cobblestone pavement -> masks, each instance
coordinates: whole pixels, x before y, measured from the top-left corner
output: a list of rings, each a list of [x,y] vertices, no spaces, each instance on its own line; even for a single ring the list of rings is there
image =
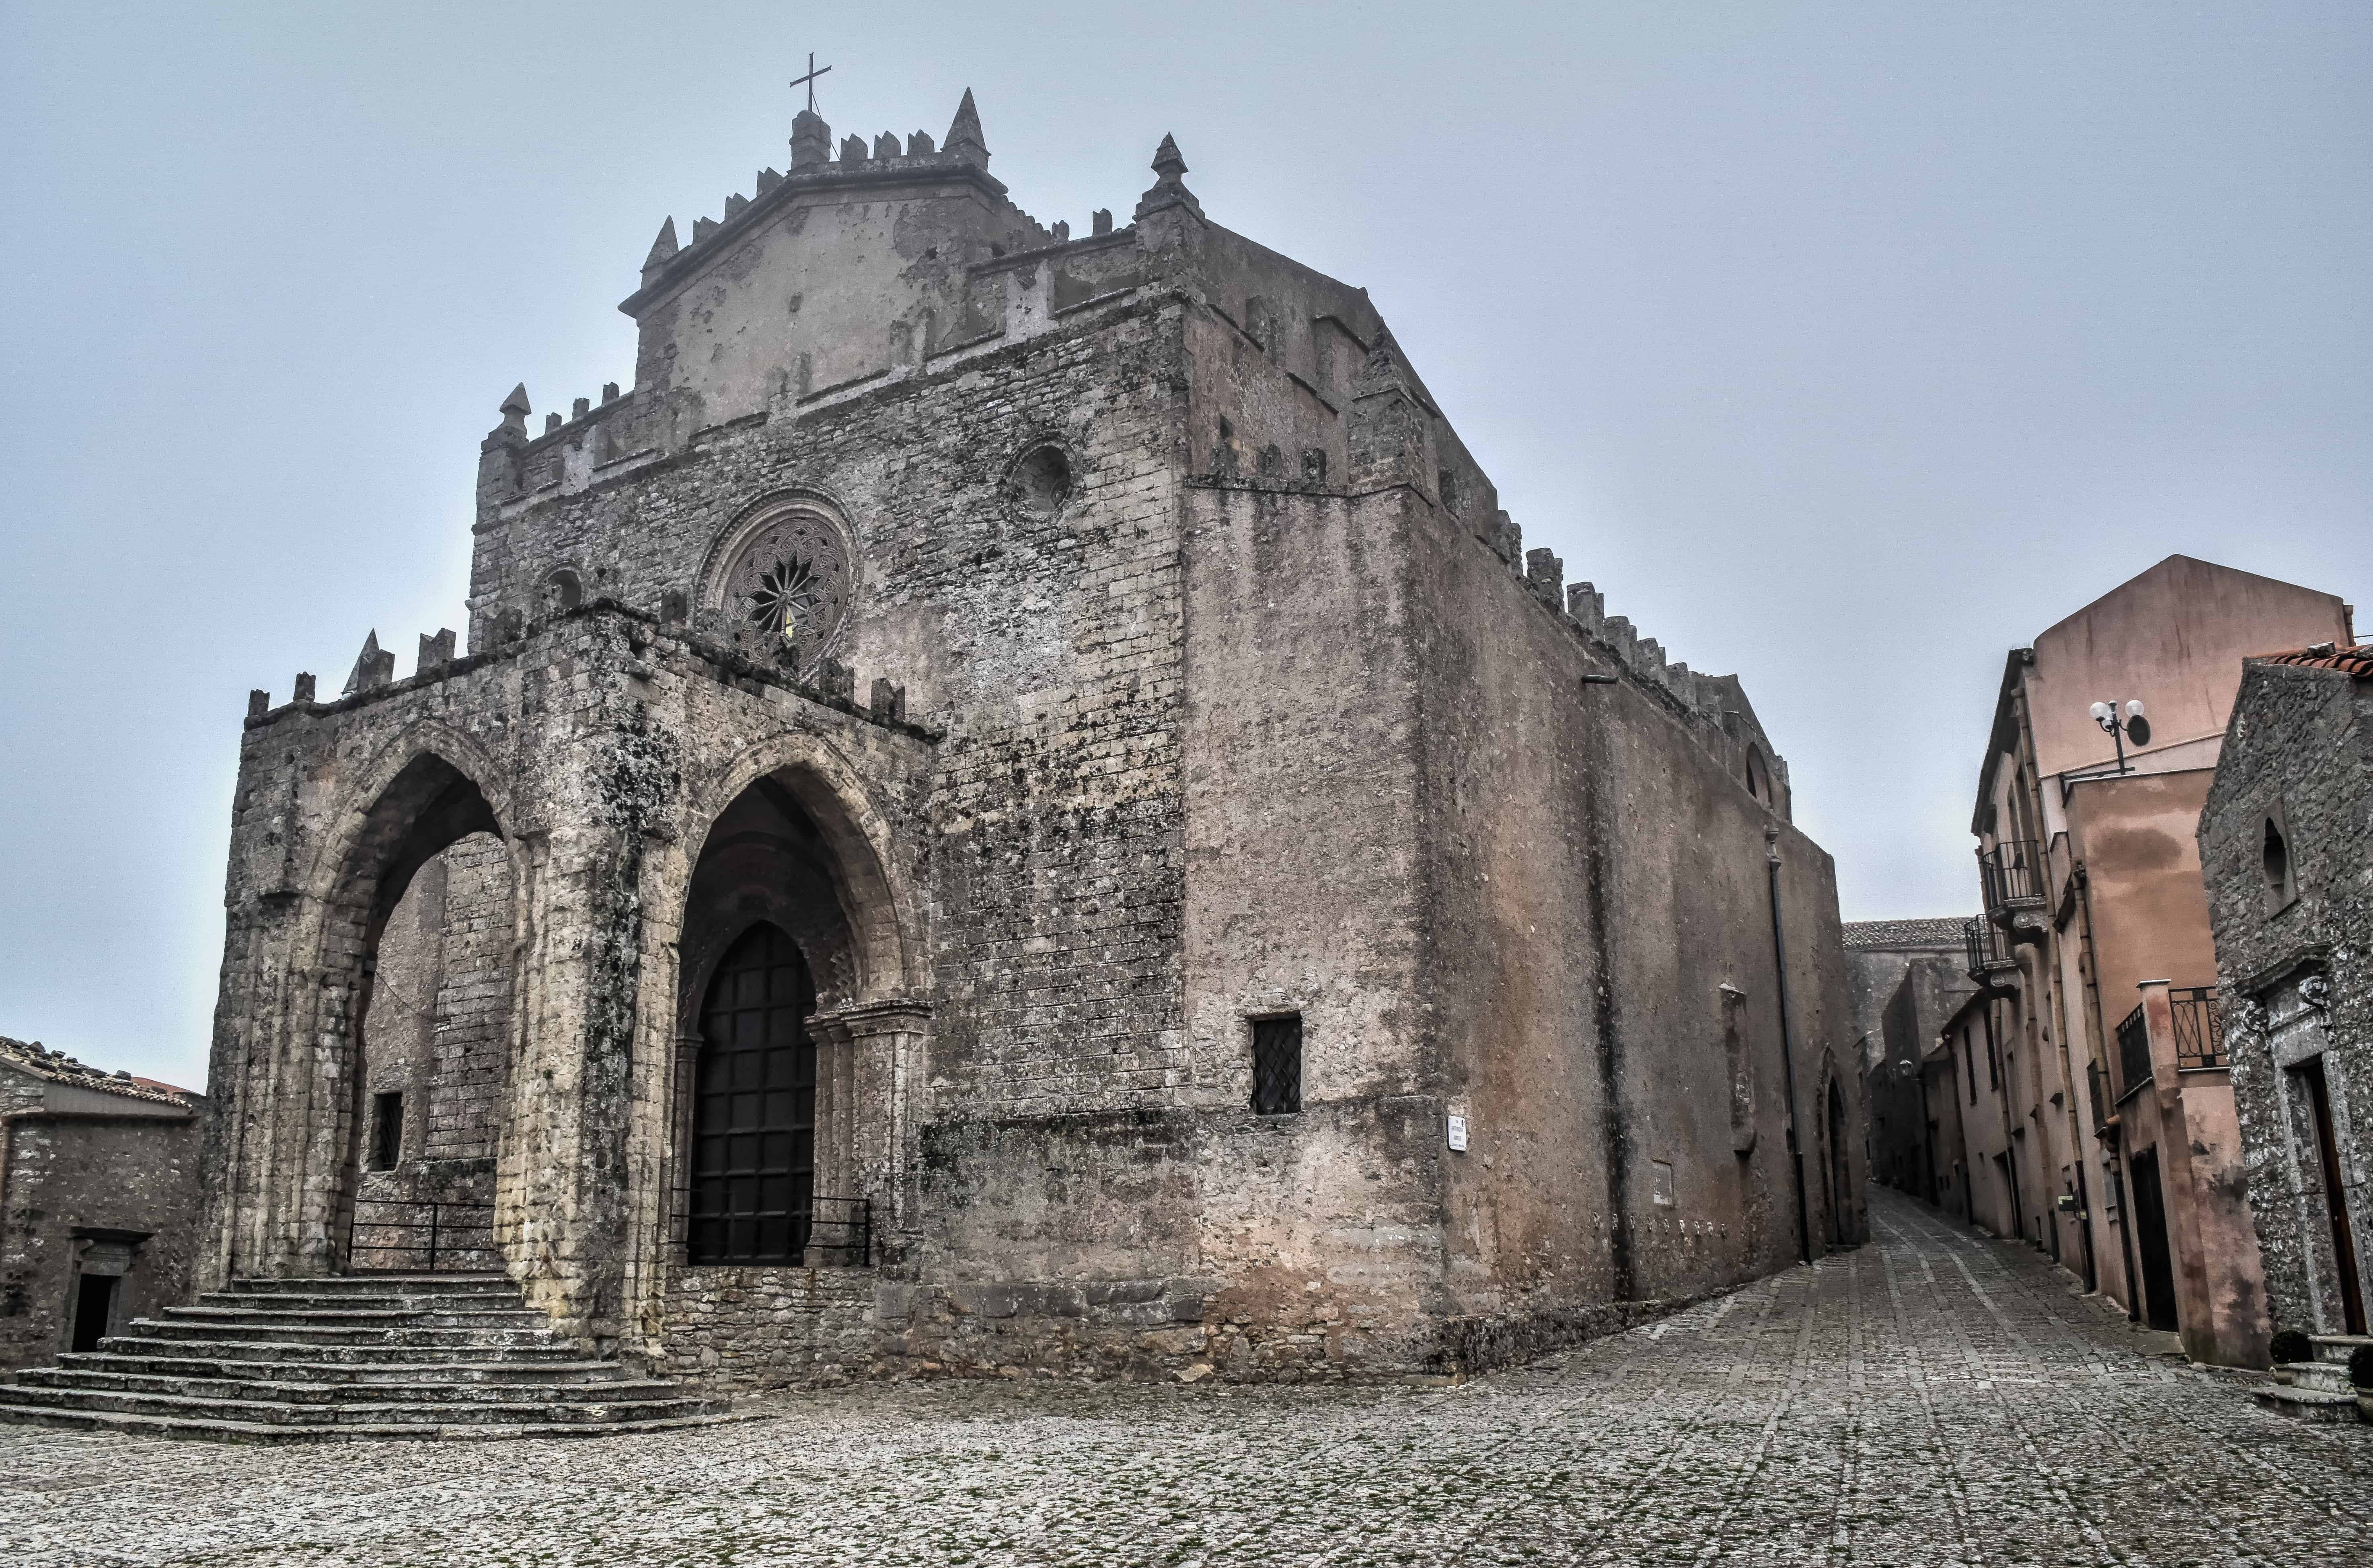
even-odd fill
[[[2373,1560],[2373,1427],[2308,1426],[2256,1409],[2241,1387],[2165,1358],[2025,1249],[1983,1240],[1892,1194],[1874,1194],[1874,1244],[1528,1368],[1455,1388],[1345,1391],[939,1383],[872,1386],[780,1401],[780,1418],[685,1433],[590,1440],[235,1448],[0,1427],[0,1561],[11,1564],[1053,1564],[1941,1563],[2362,1564]]]

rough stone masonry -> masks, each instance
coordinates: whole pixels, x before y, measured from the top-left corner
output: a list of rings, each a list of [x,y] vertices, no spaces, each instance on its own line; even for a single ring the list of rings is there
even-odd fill
[[[384,1267],[465,1267],[497,1263],[584,1347],[725,1386],[931,1371],[1299,1380],[1453,1374],[1536,1353],[1861,1237],[1861,1114],[1830,861],[1791,825],[1787,773],[1736,680],[1689,672],[1520,534],[1366,296],[1211,223],[1166,137],[1131,224],[1041,225],[1007,199],[968,93],[946,135],[833,140],[812,111],[795,120],[790,162],[681,237],[666,223],[624,309],[640,331],[635,379],[532,428],[523,387],[482,446],[467,641],[425,636],[411,676],[371,638],[341,696],[251,699],[236,802],[202,1281]]]

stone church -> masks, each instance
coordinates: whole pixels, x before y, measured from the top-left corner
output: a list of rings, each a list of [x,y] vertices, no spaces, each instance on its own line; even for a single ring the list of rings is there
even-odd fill
[[[466,641],[425,636],[409,676],[371,639],[341,695],[251,700],[236,800],[201,1285],[465,1270],[503,1280],[561,1345],[717,1389],[834,1375],[949,1372],[1287,1379],[1462,1373],[1532,1353],[1859,1239],[1863,1141],[1831,863],[1791,822],[1788,774],[1736,682],[1676,664],[1519,532],[1366,295],[1211,222],[1166,136],[1128,223],[1042,224],[1008,199],[968,93],[945,135],[833,139],[812,109],[795,118],[788,169],[653,245],[622,309],[639,331],[634,381],[544,417],[515,390],[481,448]]]

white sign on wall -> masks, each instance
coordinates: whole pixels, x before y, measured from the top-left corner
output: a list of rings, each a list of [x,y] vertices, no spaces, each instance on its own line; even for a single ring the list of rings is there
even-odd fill
[[[1449,1149],[1455,1152],[1466,1152],[1468,1147],[1468,1119],[1463,1115],[1453,1113],[1446,1117],[1446,1139]]]

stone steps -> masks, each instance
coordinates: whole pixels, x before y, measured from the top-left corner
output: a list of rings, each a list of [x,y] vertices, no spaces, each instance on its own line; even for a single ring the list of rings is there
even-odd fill
[[[547,1363],[579,1359],[578,1350],[566,1344],[525,1345],[487,1345],[463,1340],[423,1343],[411,1337],[326,1344],[186,1335],[163,1336],[146,1332],[109,1337],[101,1344],[121,1353],[159,1356],[214,1356],[238,1360],[340,1364],[383,1364],[395,1362],[477,1361]],[[151,1332],[158,1325],[142,1319],[131,1327]]]
[[[2299,1389],[2321,1392],[2352,1393],[2345,1362],[2318,1361],[2286,1363],[2274,1369],[2277,1375],[2290,1374],[2289,1386]]]
[[[297,1281],[239,1281],[193,1305],[134,1322],[91,1352],[64,1354],[55,1366],[28,1370],[0,1388],[0,1422],[231,1441],[579,1435],[672,1430],[735,1418],[728,1408],[612,1363],[587,1359],[498,1275],[352,1276]]]
[[[405,1399],[460,1404],[489,1402],[525,1405],[559,1401],[593,1399],[611,1404],[680,1397],[676,1385],[660,1380],[618,1377],[534,1383],[446,1381],[283,1381],[263,1376],[221,1376],[157,1370],[127,1371],[62,1366],[25,1369],[16,1377],[18,1389],[39,1391],[79,1390],[235,1399],[251,1398],[279,1404],[388,1403]]]
[[[187,1323],[309,1324],[323,1326],[377,1327],[401,1320],[438,1327],[541,1328],[546,1326],[543,1316],[529,1309],[492,1305],[460,1308],[425,1297],[407,1302],[393,1298],[366,1297],[328,1305],[253,1305],[254,1298],[245,1298],[241,1305],[223,1305],[209,1297],[193,1305],[165,1308],[162,1320]],[[288,1303],[306,1303],[310,1299],[290,1297]]]
[[[231,1338],[247,1344],[275,1344],[319,1349],[346,1347],[407,1346],[472,1349],[567,1349],[547,1327],[446,1328],[432,1326],[425,1314],[391,1315],[385,1321],[367,1326],[342,1323],[320,1324],[289,1320],[231,1322],[195,1321],[173,1317],[141,1319],[134,1325],[146,1340],[181,1343],[212,1343]]]
[[[317,1401],[304,1403],[191,1393],[133,1392],[81,1387],[43,1387],[20,1385],[6,1389],[6,1398],[16,1406],[94,1414],[116,1414],[195,1420],[225,1420],[287,1426],[337,1426],[365,1424],[504,1424],[517,1426],[545,1423],[631,1422],[709,1413],[707,1402],[667,1390],[669,1397],[631,1400],[551,1399],[530,1402],[457,1401],[440,1398],[432,1403],[386,1398],[376,1403]]]
[[[81,1430],[103,1430],[125,1434],[224,1442],[283,1443],[293,1442],[410,1440],[471,1441],[542,1437],[592,1437],[693,1429],[754,1418],[748,1414],[722,1410],[696,1416],[639,1422],[539,1422],[522,1425],[471,1424],[444,1425],[379,1423],[346,1426],[301,1426],[210,1418],[195,1420],[0,1404],[0,1423],[40,1425]],[[14,1391],[0,1386],[0,1398]]]
[[[625,1377],[618,1363],[586,1360],[390,1362],[379,1363],[246,1360],[208,1356],[123,1354],[108,1352],[62,1353],[56,1370],[86,1369],[123,1373],[152,1372],[182,1377],[217,1377],[239,1381],[311,1381],[365,1386],[379,1382],[450,1383],[525,1385],[592,1383]]]
[[[2358,1421],[2362,1415],[2347,1375],[2347,1363],[2355,1348],[2373,1342],[2373,1338],[2344,1335],[2311,1335],[2314,1360],[2283,1364],[2275,1369],[2278,1375],[2287,1375],[2289,1381],[2254,1389],[2251,1395],[2261,1406],[2298,1419],[2338,1423]]]
[[[2360,1417],[2354,1393],[2338,1393],[2283,1385],[2266,1385],[2251,1389],[2252,1397],[2262,1407],[2301,1420],[2338,1423],[2355,1422]]]

